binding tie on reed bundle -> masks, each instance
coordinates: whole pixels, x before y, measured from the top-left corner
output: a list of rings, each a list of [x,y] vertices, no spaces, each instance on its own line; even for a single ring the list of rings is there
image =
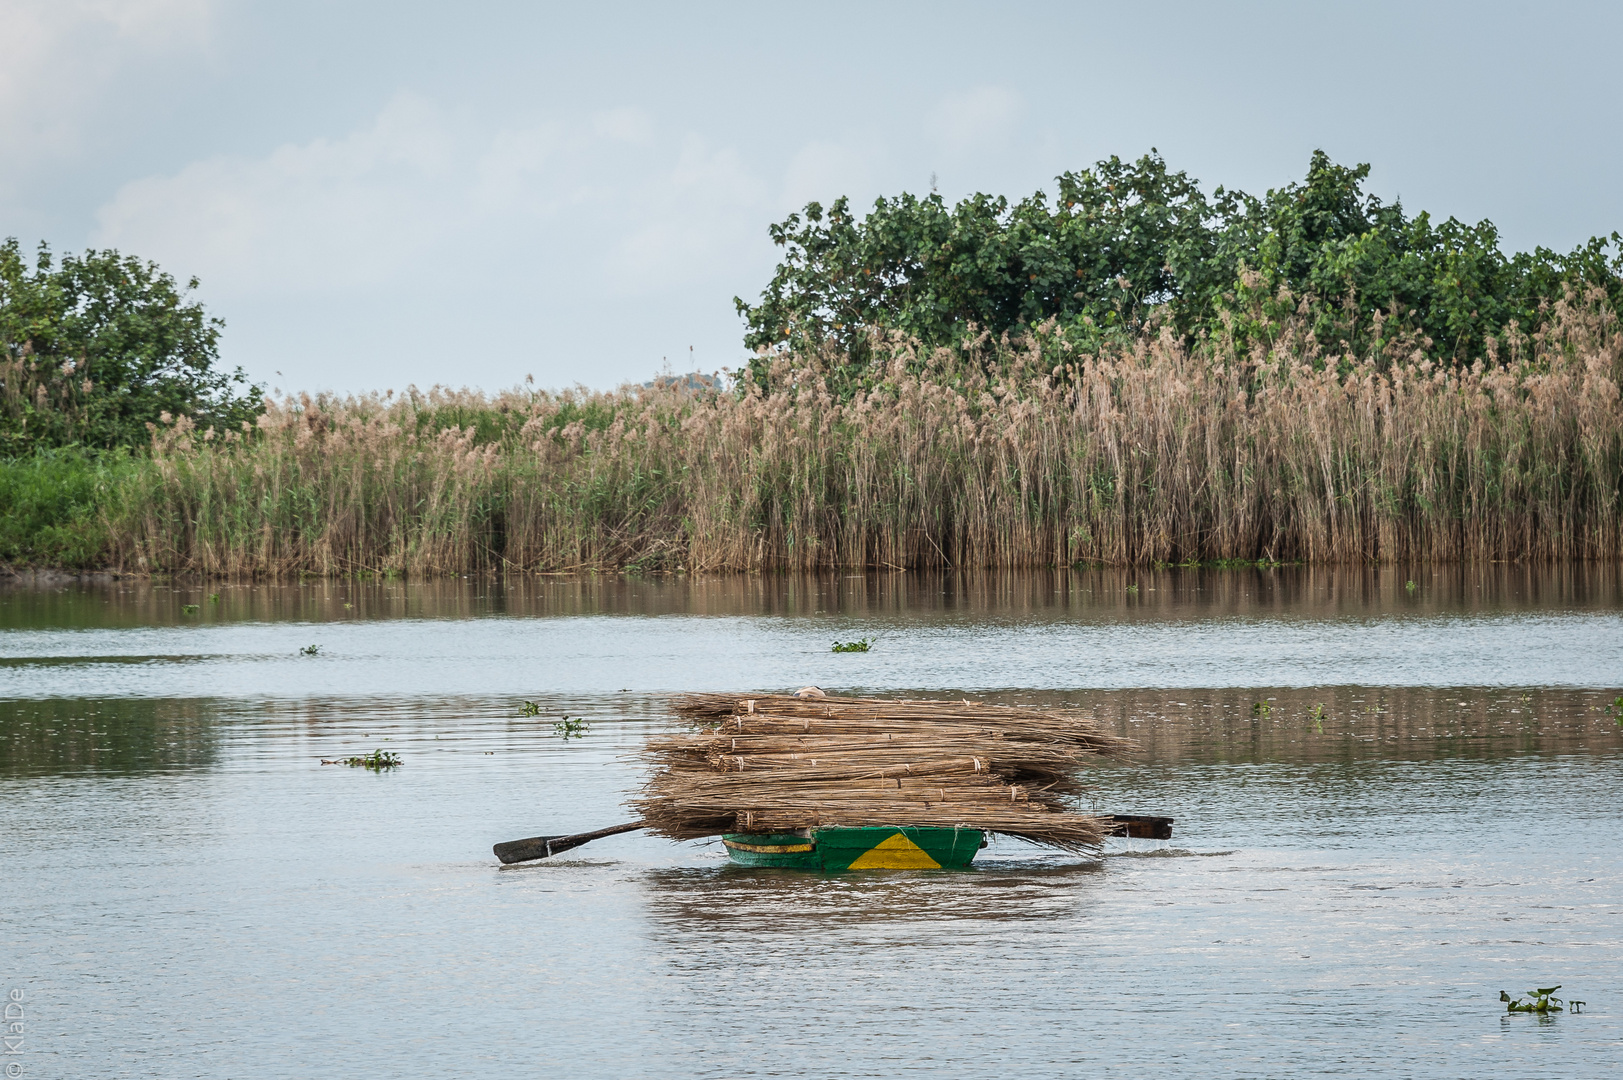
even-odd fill
[[[695,694],[676,699],[675,711],[701,728],[693,733],[652,737],[646,749],[658,769],[635,802],[652,831],[680,840],[743,831],[790,832],[823,826],[925,826],[974,828],[1079,852],[1098,848],[1107,830],[1106,819],[1074,811],[1072,799],[1083,792],[1082,775],[1099,760],[1120,756],[1131,748],[1130,741],[1104,733],[1090,717],[1068,710],[1006,707],[968,701],[898,701],[820,696]]]

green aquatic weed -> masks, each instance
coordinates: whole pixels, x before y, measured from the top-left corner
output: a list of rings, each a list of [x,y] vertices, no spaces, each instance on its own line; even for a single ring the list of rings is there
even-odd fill
[[[860,652],[864,653],[870,651],[873,640],[866,638],[842,643],[837,640],[833,643],[832,651],[836,653],[855,653]]]
[[[1314,705],[1309,712],[1308,717],[1314,724],[1317,732],[1323,734],[1322,722],[1325,717],[1325,709],[1324,704],[1320,703]]]
[[[527,717],[538,716],[541,711],[541,707],[540,703],[529,700],[525,700],[522,705],[521,714]]]
[[[195,604],[186,604],[181,607],[182,613],[189,615],[198,613],[200,609],[199,605]]]
[[[1555,987],[1532,989],[1521,997],[1513,999],[1505,992],[1501,990],[1500,1001],[1507,1004],[1507,1013],[1533,1013],[1541,1015],[1565,1011],[1564,1006],[1570,1005],[1574,1014],[1580,1013],[1586,1002],[1575,1000],[1569,1002],[1554,996],[1555,991],[1561,988],[1559,984]]]
[[[566,741],[571,738],[580,738],[585,736],[589,730],[589,725],[580,718],[572,718],[565,716],[562,720],[553,724],[554,732]]]
[[[372,771],[381,771],[398,767],[402,760],[392,752],[376,749],[370,754],[363,756],[354,756],[332,760],[322,759],[322,765],[342,765],[362,768]]]
[[[311,644],[304,647],[299,650],[300,655],[311,656],[319,655],[320,646],[316,644]]]
[[[1263,700],[1254,702],[1251,711],[1252,718],[1263,719],[1267,719],[1271,715],[1272,707],[1269,701]]]

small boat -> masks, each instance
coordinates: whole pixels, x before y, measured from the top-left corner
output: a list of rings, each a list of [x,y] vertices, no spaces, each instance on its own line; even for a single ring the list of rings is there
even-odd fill
[[[966,869],[988,841],[985,832],[978,829],[923,826],[833,827],[810,828],[789,833],[725,834],[722,838],[731,860],[750,867],[824,871],[875,869]],[[1115,815],[1107,819],[1109,835],[1163,840],[1172,838],[1172,817],[1141,815]]]
[[[965,828],[903,826],[899,827],[836,827],[810,828],[791,833],[727,834],[722,839],[731,859],[738,864],[754,867],[820,871],[879,869],[966,869],[987,840],[983,831]]]
[[[967,869],[979,849],[988,845],[985,831],[960,827],[910,826],[875,827],[820,827],[785,833],[725,833],[722,838],[731,859],[738,864],[754,867],[822,871],[873,869]],[[647,822],[636,821],[599,830],[571,835],[545,835],[494,845],[494,852],[503,864],[545,859],[595,840],[642,829]],[[1116,815],[1107,818],[1106,835],[1163,840],[1171,838],[1174,819],[1166,816]]]

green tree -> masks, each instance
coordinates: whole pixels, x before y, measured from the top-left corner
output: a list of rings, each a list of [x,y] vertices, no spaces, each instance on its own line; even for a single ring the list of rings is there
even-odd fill
[[[1051,209],[1042,191],[1011,205],[1005,198],[977,194],[949,209],[939,195],[881,198],[860,222],[842,197],[826,209],[815,202],[768,230],[785,255],[757,305],[733,301],[749,327],[744,341],[749,349],[830,341],[860,356],[869,330],[896,329],[930,344],[945,344],[974,328],[999,333],[1056,316],[1069,323],[1138,329],[1150,307],[1179,295],[1183,277],[1198,277],[1211,257],[1213,241],[1207,221],[1216,211],[1187,174],[1170,172],[1153,153],[1131,164],[1114,157],[1092,169],[1059,177],[1060,202]]]
[[[223,324],[187,295],[199,285],[194,277],[182,288],[155,264],[111,251],[88,251],[81,257],[66,254],[57,262],[42,244],[31,267],[14,238],[0,244],[0,454],[13,455],[37,448],[72,445],[100,448],[142,445],[149,437],[146,424],[160,421],[162,414],[189,415],[202,427],[237,425],[262,411],[262,388],[248,383],[241,370],[218,371],[218,341]]]
[[[1131,163],[1115,157],[1057,178],[1058,199],[1051,205],[1042,191],[1016,202],[979,193],[949,208],[939,196],[882,198],[860,219],[842,197],[826,208],[816,202],[768,229],[784,257],[756,305],[735,298],[750,350],[832,344],[862,364],[872,332],[898,330],[930,346],[953,343],[974,329],[1000,334],[1055,319],[1074,341],[1107,334],[1136,334],[1158,318],[1190,340],[1204,334],[1262,335],[1305,302],[1313,331],[1326,353],[1361,349],[1398,335],[1421,341],[1439,358],[1465,362],[1485,354],[1490,338],[1535,331],[1569,286],[1601,285],[1615,307],[1623,304],[1623,240],[1616,232],[1563,256],[1545,249],[1505,256],[1492,223],[1432,222],[1363,192],[1370,166],[1344,167],[1315,151],[1304,179],[1256,197],[1218,187],[1209,198],[1185,172],[1172,172],[1155,151]]]

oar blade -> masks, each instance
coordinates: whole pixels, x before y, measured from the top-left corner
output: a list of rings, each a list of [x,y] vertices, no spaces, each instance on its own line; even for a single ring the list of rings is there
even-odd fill
[[[594,831],[564,835],[540,836],[495,844],[492,851],[502,863],[507,864],[544,859],[595,840],[644,828],[643,822],[637,821]]]
[[[547,858],[560,848],[549,846],[567,838],[563,836],[540,836],[495,844],[493,848],[494,855],[504,864],[509,864]]]

